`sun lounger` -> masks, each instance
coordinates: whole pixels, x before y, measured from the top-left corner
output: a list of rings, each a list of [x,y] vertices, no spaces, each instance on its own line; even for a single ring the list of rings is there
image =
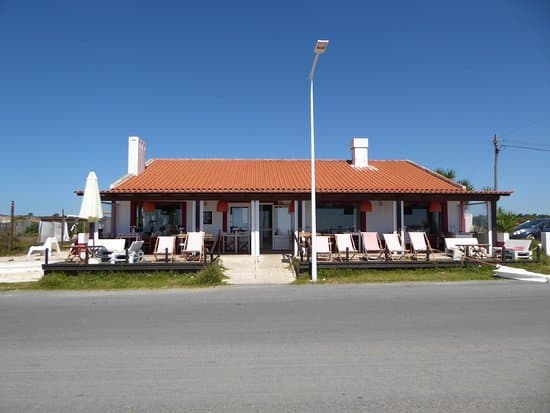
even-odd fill
[[[114,263],[121,262],[135,263],[143,261],[144,255],[142,248],[144,241],[133,241],[127,251],[118,251],[110,253],[110,262],[114,264]]]
[[[382,247],[380,238],[377,232],[361,232],[363,250],[364,254],[364,258],[368,260],[370,259],[377,260],[381,258],[384,253],[384,248]],[[375,258],[371,258],[372,255]]]
[[[329,236],[319,236],[319,234],[316,238],[316,244],[317,260],[324,260],[328,261],[332,260],[332,254],[330,238]]]
[[[384,233],[383,237],[385,245],[386,256],[388,260],[401,259],[405,257],[405,248],[401,242],[401,238],[399,234],[389,233]]]
[[[434,253],[433,252],[430,245],[429,241],[425,232],[408,232],[410,242],[412,257],[414,259],[419,259],[420,255],[424,254],[426,260],[429,260],[430,254]]]
[[[185,260],[192,261],[201,261],[204,256],[204,244],[205,232],[188,232],[186,240],[182,253]]]
[[[92,239],[88,240],[88,246],[103,247],[107,253],[118,252],[124,252],[125,248],[126,240],[124,239],[99,238],[99,239],[92,240]]]
[[[174,253],[176,241],[176,236],[158,236],[156,240],[155,248],[153,254],[156,261],[163,259],[167,256],[170,261],[174,261]]]
[[[354,257],[357,252],[358,252],[356,248],[351,234],[347,233],[343,234],[334,234],[336,242],[336,247],[338,254],[338,259],[342,260],[345,259],[350,259]]]

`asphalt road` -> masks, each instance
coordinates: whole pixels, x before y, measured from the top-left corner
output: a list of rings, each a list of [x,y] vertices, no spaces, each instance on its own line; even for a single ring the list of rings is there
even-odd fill
[[[245,286],[209,289],[135,292],[21,292],[0,294],[0,412],[307,412],[550,412],[550,285],[503,281],[478,283],[329,286]]]

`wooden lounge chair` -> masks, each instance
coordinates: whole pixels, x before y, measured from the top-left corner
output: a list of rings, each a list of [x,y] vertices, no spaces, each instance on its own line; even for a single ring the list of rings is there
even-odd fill
[[[332,254],[330,238],[329,236],[316,236],[316,241],[317,259],[321,260],[332,261]]]
[[[188,261],[201,261],[204,256],[204,244],[205,232],[188,232],[184,248],[182,252],[183,258]]]
[[[342,234],[334,234],[336,241],[336,246],[338,254],[338,257],[340,260],[353,258],[358,251],[355,246],[352,236],[352,234],[346,233]]]
[[[364,258],[368,260],[370,259],[377,260],[381,258],[384,253],[384,249],[381,244],[381,241],[377,232],[361,232],[363,250],[364,254]],[[374,255],[374,258],[373,258],[368,254]]]
[[[158,236],[156,240],[155,248],[153,254],[156,261],[166,258],[166,253],[170,260],[170,261],[174,261],[174,255],[176,240],[176,236]]]
[[[298,236],[300,252],[302,257],[308,257],[310,256],[311,248],[311,233],[309,232],[300,231]]]
[[[388,260],[401,259],[405,258],[405,248],[402,242],[401,243],[401,238],[399,234],[389,233],[384,233],[383,237],[385,244],[386,257]]]
[[[426,260],[429,260],[430,254],[433,254],[433,251],[430,245],[429,241],[425,232],[408,232],[408,236],[410,241],[411,248],[412,258],[418,260],[420,255],[424,254]]]

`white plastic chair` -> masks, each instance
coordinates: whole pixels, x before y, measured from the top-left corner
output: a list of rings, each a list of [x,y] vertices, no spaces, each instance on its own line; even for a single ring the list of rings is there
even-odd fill
[[[145,241],[133,241],[127,251],[116,251],[110,254],[110,263],[123,262],[134,263],[143,261],[144,256],[144,252],[142,251],[142,247]]]
[[[43,245],[37,246],[32,246],[29,248],[27,256],[29,257],[32,253],[36,252],[41,253],[46,251],[46,248],[49,252],[49,255],[53,254],[52,253],[52,248],[55,246],[57,253],[59,253],[61,249],[57,240],[56,237],[47,237]]]

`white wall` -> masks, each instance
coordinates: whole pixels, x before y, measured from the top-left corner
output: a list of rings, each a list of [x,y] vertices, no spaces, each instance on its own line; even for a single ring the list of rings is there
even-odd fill
[[[390,233],[394,231],[393,224],[393,201],[371,201],[372,207],[372,211],[366,213],[366,228],[368,232]]]
[[[541,237],[543,252],[544,253],[548,256],[550,256],[550,232],[542,232],[541,235]]]
[[[449,232],[461,232],[461,210],[459,201],[448,201],[447,204],[448,229]]]
[[[194,210],[195,206],[195,201],[185,201],[186,207],[186,220],[185,231],[188,232],[192,232],[197,230],[199,229],[195,229],[195,214]]]
[[[465,227],[464,232],[472,232],[474,231],[473,218],[473,214],[470,212],[465,212],[464,215],[464,223]]]
[[[216,211],[218,201],[214,201],[210,200],[211,201],[203,201],[203,212],[212,212],[212,224],[203,224],[203,230],[208,233],[216,234],[222,230],[223,222],[223,213]]]
[[[130,233],[130,223],[131,205],[131,201],[116,201],[116,234],[125,233]],[[104,230],[110,230],[110,225],[108,228],[104,228]]]

